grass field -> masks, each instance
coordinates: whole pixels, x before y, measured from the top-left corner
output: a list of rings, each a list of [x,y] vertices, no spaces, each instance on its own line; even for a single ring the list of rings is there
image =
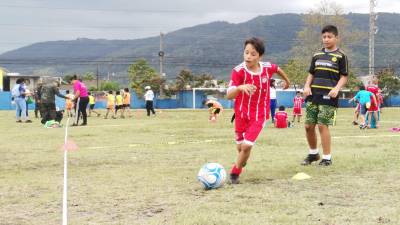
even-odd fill
[[[236,157],[233,128],[230,122],[231,111],[225,111],[216,124],[207,123],[207,111],[174,110],[162,111],[155,117],[147,118],[142,111],[134,111],[134,118],[114,120],[90,117],[88,127],[73,127],[69,128],[70,138],[78,144],[79,150],[69,152],[69,224],[219,224],[341,224],[400,224],[400,135],[389,131],[390,127],[399,126],[400,108],[385,108],[381,129],[361,130],[351,125],[352,109],[339,109],[337,125],[331,129],[333,140],[333,165],[325,169],[316,165],[305,167],[298,165],[307,153],[303,124],[297,124],[294,128],[278,130],[268,124],[254,148],[248,165],[241,178],[241,184],[208,191],[202,190],[195,176],[205,162],[220,162],[228,171]],[[35,118],[33,124],[16,124],[12,111],[0,111],[1,140],[0,159],[0,224],[61,224],[63,172],[63,153],[61,149],[65,129],[44,129]],[[313,177],[309,180],[295,181],[290,178],[298,172],[304,172]]]

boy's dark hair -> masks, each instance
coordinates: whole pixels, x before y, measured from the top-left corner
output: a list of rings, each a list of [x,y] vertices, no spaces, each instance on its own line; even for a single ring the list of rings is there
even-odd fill
[[[365,86],[362,84],[361,84],[358,86],[359,90],[365,90]]]
[[[335,34],[333,35],[338,36],[339,34],[337,27],[333,25],[327,25],[325,26],[324,26],[321,32],[321,34],[323,34],[327,32],[330,33]]]
[[[254,37],[251,38],[246,40],[244,44],[244,48],[249,44],[251,44],[259,54],[261,57],[264,54],[265,50],[264,42],[261,39]]]
[[[72,80],[78,80],[78,76],[75,74],[72,76]]]
[[[270,79],[270,87],[274,87],[275,89],[275,79]]]
[[[125,93],[126,92],[129,92],[129,88],[124,88]]]
[[[212,104],[211,102],[206,105],[210,108],[213,106],[213,102]]]
[[[66,90],[66,94],[69,94],[71,92],[68,90]]]
[[[301,92],[300,91],[296,91],[296,94],[300,94]]]
[[[112,94],[113,94],[113,90],[112,92],[111,90],[107,93]]]
[[[279,107],[279,111],[285,111],[285,107],[282,105],[280,106]]]
[[[88,95],[91,95],[91,92],[88,92]]]
[[[20,84],[24,82],[25,81],[24,78],[19,78],[16,80],[16,84]]]
[[[120,95],[120,91],[116,91],[116,95]]]

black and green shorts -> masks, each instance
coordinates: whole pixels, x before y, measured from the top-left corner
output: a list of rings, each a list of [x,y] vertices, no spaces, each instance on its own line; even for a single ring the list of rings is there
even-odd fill
[[[333,125],[335,114],[337,108],[333,106],[325,105],[321,105],[309,102],[306,105],[306,114],[305,123],[308,124],[321,124],[329,126],[329,125]]]

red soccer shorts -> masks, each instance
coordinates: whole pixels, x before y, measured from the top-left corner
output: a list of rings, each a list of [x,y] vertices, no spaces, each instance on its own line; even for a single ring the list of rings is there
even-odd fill
[[[378,107],[372,100],[370,108],[369,107],[368,112],[373,112],[378,111]]]
[[[302,113],[302,109],[300,108],[293,108],[293,115],[300,115],[301,117]]]
[[[250,145],[254,145],[257,138],[265,125],[265,120],[264,118],[260,119],[257,121],[254,119],[240,118],[242,117],[238,116],[235,119],[235,126],[236,140],[237,144],[241,144],[242,143]]]

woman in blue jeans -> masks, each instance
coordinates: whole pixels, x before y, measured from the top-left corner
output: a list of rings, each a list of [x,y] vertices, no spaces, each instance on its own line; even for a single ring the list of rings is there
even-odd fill
[[[27,123],[31,123],[32,121],[28,119],[27,112],[27,104],[25,98],[28,95],[24,92],[26,91],[23,78],[19,78],[18,80],[17,78],[16,84],[12,90],[12,94],[16,105],[16,122],[21,122],[23,121]]]
[[[275,115],[275,110],[277,105],[276,92],[275,81],[276,80],[272,79],[270,81],[270,109],[272,122],[274,123]]]

